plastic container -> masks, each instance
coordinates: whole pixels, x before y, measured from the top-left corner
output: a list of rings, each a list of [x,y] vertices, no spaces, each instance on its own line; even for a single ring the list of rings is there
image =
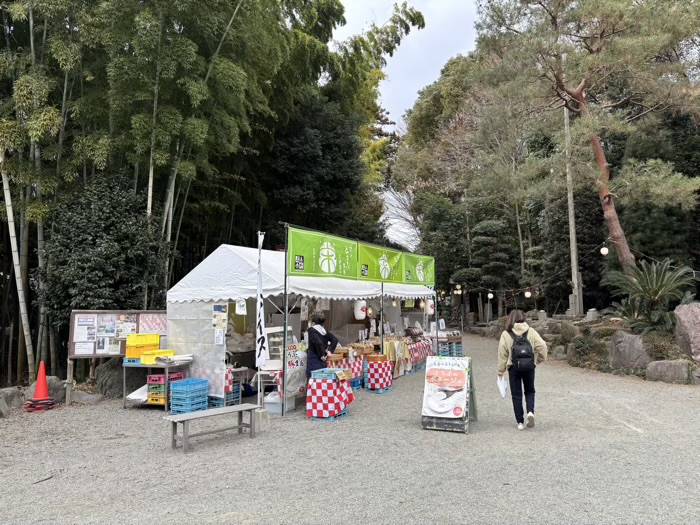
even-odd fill
[[[170,356],[174,356],[174,350],[152,350],[141,353],[141,365],[156,365],[156,357]]]
[[[149,392],[147,402],[147,404],[158,405],[165,405],[166,399],[165,395],[152,393]]]
[[[204,379],[193,378],[189,378],[174,382],[170,386],[172,393],[181,392],[188,392],[200,390],[203,388],[208,390],[208,380]]]
[[[160,343],[160,334],[128,334],[126,342],[127,346],[149,346],[154,345],[158,346]]]

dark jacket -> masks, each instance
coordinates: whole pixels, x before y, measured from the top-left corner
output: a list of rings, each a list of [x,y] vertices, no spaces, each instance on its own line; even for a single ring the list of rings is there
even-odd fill
[[[338,340],[334,335],[327,331],[323,330],[324,334],[318,331],[315,327],[311,327],[308,331],[308,339],[307,374],[307,378],[312,376],[310,372],[327,367],[327,363],[321,359],[329,351],[333,352],[338,344]]]

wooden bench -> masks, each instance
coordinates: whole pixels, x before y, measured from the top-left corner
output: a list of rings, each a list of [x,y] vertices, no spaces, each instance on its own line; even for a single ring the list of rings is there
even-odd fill
[[[250,438],[255,438],[255,416],[254,411],[262,407],[254,404],[244,404],[225,407],[202,410],[184,414],[164,416],[164,419],[171,423],[171,448],[175,449],[178,440],[182,441],[184,453],[187,453],[189,449],[189,438],[221,432],[238,429],[238,434],[242,433],[243,428],[250,428]],[[230,427],[192,434],[189,433],[189,425],[190,421],[211,417],[227,415],[230,414],[238,414],[238,425]],[[243,423],[243,412],[249,412],[250,423]],[[177,424],[183,424],[182,436],[178,435],[177,430]]]

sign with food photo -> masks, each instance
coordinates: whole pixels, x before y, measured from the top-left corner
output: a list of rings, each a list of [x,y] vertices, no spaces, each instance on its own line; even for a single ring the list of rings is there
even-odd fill
[[[449,418],[464,418],[465,414],[469,384],[469,357],[442,357],[432,356],[427,359],[422,416]]]

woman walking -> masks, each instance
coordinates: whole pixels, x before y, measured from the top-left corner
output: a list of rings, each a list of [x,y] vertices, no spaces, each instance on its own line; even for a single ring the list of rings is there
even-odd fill
[[[500,379],[507,369],[508,373],[514,411],[518,430],[524,430],[523,394],[524,392],[527,414],[527,429],[535,426],[535,367],[546,360],[547,352],[547,345],[540,335],[527,324],[525,314],[520,310],[512,310],[506,321],[506,329],[501,336],[498,351],[498,375]]]

